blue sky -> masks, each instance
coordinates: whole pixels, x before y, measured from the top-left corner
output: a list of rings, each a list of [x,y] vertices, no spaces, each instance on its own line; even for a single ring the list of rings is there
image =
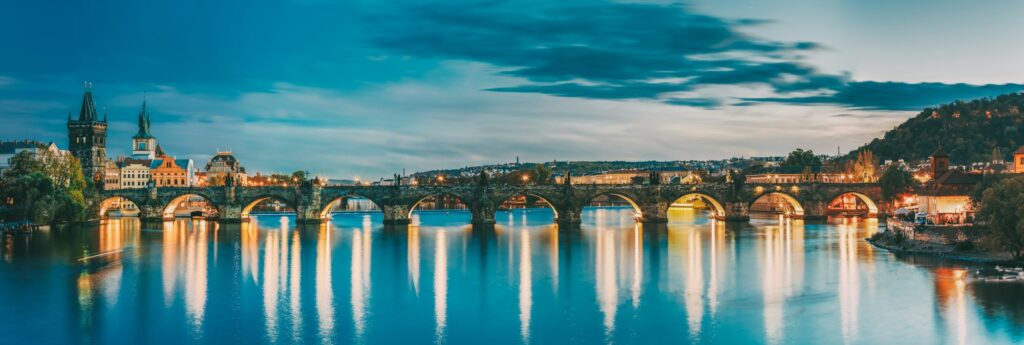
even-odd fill
[[[2,140],[28,138],[67,144],[64,124],[68,111],[78,111],[83,81],[92,81],[95,99],[111,120],[108,153],[127,154],[139,105],[145,96],[153,113],[153,131],[169,154],[204,161],[219,149],[232,149],[250,171],[287,171],[302,169],[339,178],[388,176],[393,172],[513,161],[586,160],[710,159],[744,155],[781,155],[798,146],[827,152],[846,151],[872,139],[927,105],[1024,90],[1024,45],[1016,44],[1024,23],[1013,16],[1024,12],[1024,2],[990,0],[981,5],[958,1],[763,1],[741,0],[677,2],[651,1],[396,1],[194,1],[160,2],[136,1],[73,2],[41,1],[0,2],[0,112]]]

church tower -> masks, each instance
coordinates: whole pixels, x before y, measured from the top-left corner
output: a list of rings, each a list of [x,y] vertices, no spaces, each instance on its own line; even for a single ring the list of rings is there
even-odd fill
[[[91,92],[91,85],[87,84],[82,103],[78,120],[73,120],[69,112],[68,117],[68,130],[69,150],[81,163],[84,177],[95,182],[102,180],[106,161],[106,151],[105,147],[107,126],[106,114],[101,121],[97,115],[96,109]]]
[[[940,144],[934,153],[931,155],[930,160],[932,179],[936,179],[942,175],[949,171],[950,165],[950,157],[942,148]]]
[[[138,132],[132,139],[132,157],[135,159],[155,159],[157,147],[156,139],[150,132],[150,114],[146,107],[146,103],[144,100],[139,113],[138,124]]]

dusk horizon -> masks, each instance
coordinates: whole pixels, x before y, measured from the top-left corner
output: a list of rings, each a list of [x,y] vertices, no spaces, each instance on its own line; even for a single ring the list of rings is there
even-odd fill
[[[62,132],[68,112],[77,117],[84,82],[92,83],[97,107],[110,118],[111,156],[126,155],[140,105],[146,100],[152,113],[154,133],[172,155],[206,161],[219,150],[232,149],[253,171],[286,172],[301,169],[332,178],[385,177],[404,170],[409,172],[514,161],[595,160],[702,160],[746,156],[782,156],[797,146],[825,153],[850,152],[927,107],[1024,90],[1014,60],[1024,54],[1022,47],[997,43],[1015,30],[991,18],[1013,12],[989,7],[962,18],[966,25],[905,30],[891,38],[872,34],[883,28],[912,28],[964,5],[948,2],[920,8],[867,3],[862,10],[795,0],[767,6],[741,2],[662,3],[658,2],[476,3],[397,4],[306,2],[285,3],[199,4],[184,14],[184,7],[119,3],[48,6],[46,2],[5,4],[4,30],[38,27],[22,22],[47,11],[47,30],[28,30],[0,42],[14,53],[0,58],[0,117],[13,124],[0,129],[0,137],[65,142]],[[890,13],[871,29],[840,21],[823,26],[821,21],[846,13],[854,18],[875,8]],[[937,39],[980,35],[988,40],[957,40],[955,54]],[[886,21],[904,11],[915,11],[910,20]],[[935,74],[936,67],[955,62],[958,69]],[[310,161],[289,153],[296,149],[318,158]]]

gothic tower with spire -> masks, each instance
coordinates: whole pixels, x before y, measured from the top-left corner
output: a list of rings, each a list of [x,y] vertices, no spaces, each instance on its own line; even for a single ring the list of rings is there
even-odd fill
[[[138,123],[138,132],[132,137],[132,157],[135,159],[155,159],[157,148],[156,138],[150,133],[150,114],[147,108],[145,99],[139,112]]]
[[[102,180],[106,161],[106,139],[107,123],[105,114],[102,120],[98,118],[95,104],[91,92],[91,86],[87,83],[79,115],[77,120],[73,120],[69,112],[67,125],[68,129],[69,150],[80,162],[85,178],[96,182]]]

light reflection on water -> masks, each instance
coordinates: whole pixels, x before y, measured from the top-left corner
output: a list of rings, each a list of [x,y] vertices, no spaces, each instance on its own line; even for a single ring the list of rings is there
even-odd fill
[[[761,216],[746,224],[716,222],[693,210],[671,209],[669,225],[634,224],[632,211],[625,208],[587,208],[582,229],[566,230],[550,224],[554,217],[550,210],[533,209],[499,212],[499,225],[491,229],[469,227],[466,212],[417,212],[409,228],[383,228],[380,213],[338,213],[329,224],[297,227],[292,216],[261,215],[244,224],[220,224],[179,218],[150,228],[133,219],[113,219],[96,226],[6,237],[0,249],[0,293],[12,297],[0,305],[4,342],[79,343],[408,343],[631,343],[888,343],[1012,343],[1024,341],[1024,303],[1019,302],[1022,284],[973,282],[967,278],[969,268],[917,256],[900,257],[873,248],[862,239],[879,230],[877,220],[846,218],[820,223]]]

